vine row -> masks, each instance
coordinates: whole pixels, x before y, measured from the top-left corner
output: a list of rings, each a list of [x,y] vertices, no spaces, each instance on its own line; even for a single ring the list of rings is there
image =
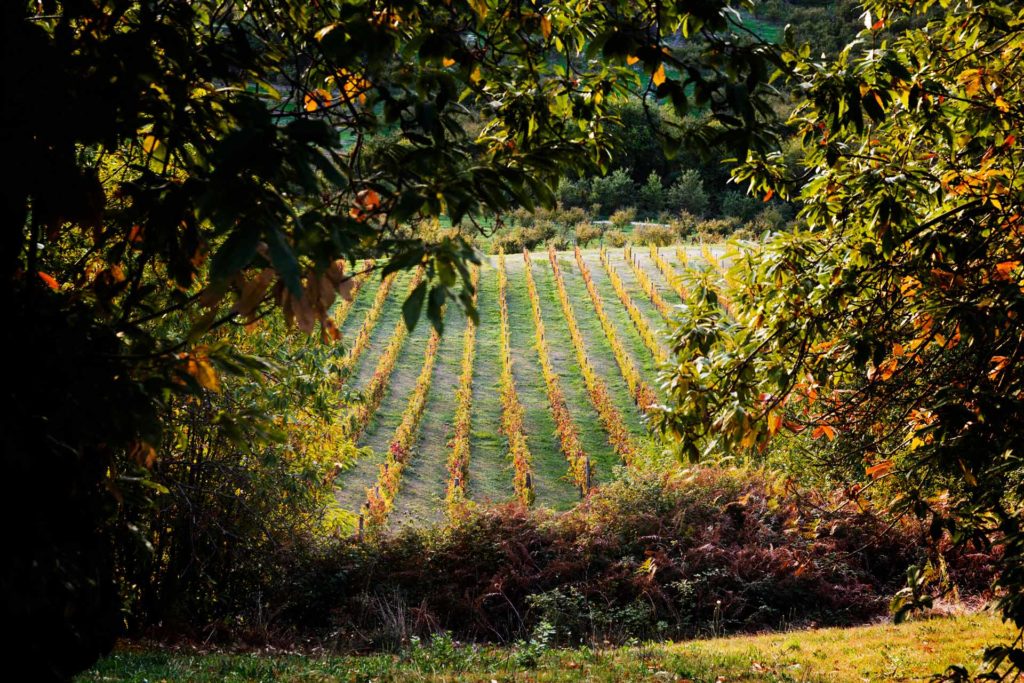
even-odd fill
[[[541,312],[539,297],[532,273],[532,265],[529,252],[524,249],[523,254],[527,287],[536,330],[537,349],[561,450],[568,461],[571,478],[581,492],[586,493],[589,465],[587,457],[583,451],[577,427],[572,420],[557,374],[551,364]]]
[[[666,280],[679,297],[684,302],[690,298],[689,292],[685,286],[681,277],[675,270],[661,255],[657,247],[652,245],[650,248],[650,254],[652,259]]]
[[[342,297],[334,312],[333,318],[335,326],[340,330],[352,309],[357,295],[358,295],[365,283],[369,279],[375,261],[371,259],[364,263],[365,267],[362,272],[354,276],[352,288],[348,295],[348,298]]]
[[[363,394],[363,401],[357,405],[351,416],[346,432],[353,442],[358,441],[371,418],[376,412],[385,394],[395,363],[408,335],[408,330],[401,318],[397,323],[385,350],[379,359],[373,375]],[[408,289],[409,294],[413,291],[426,275],[422,266],[417,269]]]
[[[399,490],[404,470],[412,457],[419,426],[423,416],[431,383],[441,336],[438,330],[434,327],[425,350],[423,365],[402,416],[401,422],[397,428],[389,446],[384,462],[381,466],[377,485],[367,491],[367,507],[369,514],[369,525],[371,529],[382,528],[393,506],[394,500]]]
[[[602,300],[579,248],[575,247],[575,254],[576,262],[603,330],[613,351],[614,356],[633,399],[639,408],[644,411],[656,401],[656,396],[653,390],[642,378],[638,369],[619,338],[615,327],[609,318],[604,308]]]
[[[708,264],[710,269],[714,271],[723,284],[712,282],[711,287],[715,293],[721,306],[730,316],[735,317],[734,305],[730,298],[724,291],[724,285],[727,284],[726,275],[726,271],[721,261],[706,244],[701,244],[701,254]],[[711,279],[709,276],[709,283]]]
[[[500,321],[499,337],[502,365],[499,387],[502,409],[501,430],[508,440],[509,448],[509,456],[512,461],[514,474],[514,489],[517,498],[526,505],[532,504],[534,497],[531,469],[532,463],[532,455],[528,446],[524,425],[524,411],[516,390],[513,373],[513,361],[511,353],[510,330],[506,295],[507,279],[504,253],[498,253],[498,294]]]
[[[459,387],[456,393],[456,404],[453,435],[448,444],[449,454],[447,465],[449,476],[446,498],[450,509],[464,500],[469,467],[473,376],[477,327],[473,320],[467,317],[466,328],[463,337],[463,349]],[[471,279],[473,290],[472,303],[476,304],[479,279],[479,266],[472,271]]]
[[[636,257],[631,248],[627,245],[624,249],[624,256],[630,267],[636,279],[645,293],[655,306],[663,318],[668,319],[671,317],[672,313],[671,307],[664,299],[645,270],[639,264]]]
[[[342,373],[349,373],[361,355],[369,345],[372,334],[380,317],[393,284],[397,277],[397,273],[391,273],[381,281],[370,308],[367,313],[348,353],[341,363],[339,368]]]
[[[608,258],[606,250],[603,246],[600,251],[600,259],[616,294],[627,311],[634,326],[642,340],[658,363],[665,362],[667,356],[651,327],[626,290],[621,279]]]
[[[591,365],[586,350],[586,345],[579,328],[557,259],[557,255],[553,247],[549,245],[548,254],[563,314],[591,402],[596,410],[613,449],[627,464],[631,464],[635,451],[635,447],[627,429],[622,415],[612,402],[606,385]]]

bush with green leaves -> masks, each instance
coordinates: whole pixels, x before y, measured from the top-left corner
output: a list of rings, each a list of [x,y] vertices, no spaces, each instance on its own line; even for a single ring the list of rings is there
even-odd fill
[[[745,193],[734,190],[723,192],[719,198],[720,212],[723,217],[735,218],[740,222],[746,222],[751,220],[757,212],[761,203],[758,199]]]
[[[651,218],[659,215],[668,204],[666,196],[666,191],[662,183],[661,177],[656,173],[653,170],[644,183],[639,189],[637,194],[638,204],[641,217],[646,218]]]

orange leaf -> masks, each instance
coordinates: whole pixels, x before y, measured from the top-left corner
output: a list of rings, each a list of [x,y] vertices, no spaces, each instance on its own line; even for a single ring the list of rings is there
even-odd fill
[[[662,65],[659,65],[652,75],[652,80],[655,86],[659,86],[666,81],[666,75],[663,63]]]
[[[53,291],[59,291],[59,284],[53,277],[46,273],[42,272],[37,272],[37,276]]]
[[[366,210],[374,210],[380,206],[380,195],[375,191],[371,189],[361,190],[357,195],[357,201],[362,208]]]
[[[871,28],[873,30],[878,30],[884,27],[884,19],[880,19],[874,23]]]
[[[1015,261],[1006,261],[996,264],[997,278],[1003,280],[1009,280],[1012,272],[1018,267],[1020,266],[1020,261],[1013,260]]]
[[[543,35],[546,40],[551,37],[552,27],[550,19],[546,16],[542,15],[540,21],[540,27]]]
[[[632,65],[636,64],[639,60],[638,56],[629,55],[626,57],[626,61],[628,65]]]
[[[877,479],[887,474],[893,469],[894,465],[891,460],[884,460],[876,464],[868,467],[867,467],[865,471],[867,475],[875,479]]]
[[[155,448],[145,441],[137,441],[132,444],[129,455],[130,458],[140,465],[149,468],[154,464],[157,458],[157,454]]]
[[[254,279],[245,281],[241,288],[238,301],[235,306],[238,313],[243,316],[248,316],[253,313],[256,308],[263,299],[272,283],[275,272],[272,268],[265,268]]]
[[[774,195],[774,191],[773,189],[769,189],[765,194],[763,200],[764,204],[771,200]]]
[[[836,429],[828,425],[818,425],[812,433],[812,437],[816,439],[825,436],[829,441],[833,441],[836,436]]]
[[[455,64],[457,60],[450,58],[446,57],[442,59],[442,63],[444,67],[449,67]]]

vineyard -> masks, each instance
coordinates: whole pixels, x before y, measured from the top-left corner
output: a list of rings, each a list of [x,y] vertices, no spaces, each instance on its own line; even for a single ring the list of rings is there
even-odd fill
[[[661,457],[643,422],[644,408],[659,400],[656,368],[669,357],[664,340],[667,319],[688,294],[681,275],[688,270],[705,270],[722,279],[720,258],[708,247],[681,246],[668,248],[525,253],[490,256],[475,272],[479,325],[474,325],[457,306],[447,306],[443,335],[424,322],[409,332],[402,321],[401,302],[423,276],[421,271],[394,274],[381,281],[374,273],[358,281],[354,301],[339,304],[334,313],[349,352],[343,363],[343,391],[357,398],[341,417],[345,431],[359,443],[363,455],[347,465],[337,478],[337,499],[342,515],[356,530],[435,521],[470,501],[481,503],[513,500],[561,511],[572,506],[592,488],[615,478],[620,468],[634,466],[638,459]]]

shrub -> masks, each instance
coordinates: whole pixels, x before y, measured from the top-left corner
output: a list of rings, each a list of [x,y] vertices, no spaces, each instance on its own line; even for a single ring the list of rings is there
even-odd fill
[[[590,220],[590,215],[588,211],[582,207],[576,206],[567,208],[561,206],[550,212],[550,219],[563,226],[570,226]]]
[[[682,211],[677,218],[669,220],[668,223],[679,239],[685,239],[693,236],[696,234],[699,221],[694,215],[686,211]]]
[[[557,235],[557,231],[553,223],[546,219],[537,218],[529,228],[521,226],[503,231],[496,235],[493,242],[494,248],[507,253],[515,253],[525,249],[532,250]]]
[[[593,241],[598,240],[602,237],[602,230],[598,227],[588,222],[584,222],[576,225],[574,230],[576,243],[584,247]]]
[[[723,218],[701,221],[695,227],[695,233],[698,238],[705,241],[720,241],[722,238],[731,236],[740,226],[739,220],[732,216]]]
[[[571,239],[567,236],[563,234],[559,234],[547,240],[546,243],[559,251],[564,251],[570,249],[573,245]]]
[[[631,227],[636,215],[636,209],[629,207],[617,211],[611,215],[609,220],[613,228],[619,230],[627,230]]]
[[[343,643],[382,645],[399,638],[447,630],[457,639],[520,640],[542,625],[562,642],[622,640],[632,637],[686,637],[714,631],[746,631],[777,627],[780,623],[837,625],[869,620],[886,613],[889,598],[905,584],[907,568],[935,551],[921,547],[922,529],[907,521],[891,521],[764,475],[743,470],[707,468],[670,475],[625,471],[620,480],[596,490],[577,509],[561,515],[514,506],[476,511],[434,529],[409,529],[362,544],[343,540],[291,581],[275,587],[290,597],[282,616],[289,622],[340,634]],[[944,555],[949,577],[965,593],[984,591],[992,577],[986,553]]]
[[[630,235],[620,230],[612,229],[605,232],[603,238],[604,242],[609,246],[617,248],[621,248],[630,242]]]
[[[588,179],[584,178],[575,181],[564,177],[560,179],[556,192],[556,197],[561,205],[569,207],[586,207],[590,200],[590,183]]]
[[[678,233],[671,226],[649,225],[644,225],[636,228],[633,233],[634,243],[658,247],[671,245],[676,242]]]

